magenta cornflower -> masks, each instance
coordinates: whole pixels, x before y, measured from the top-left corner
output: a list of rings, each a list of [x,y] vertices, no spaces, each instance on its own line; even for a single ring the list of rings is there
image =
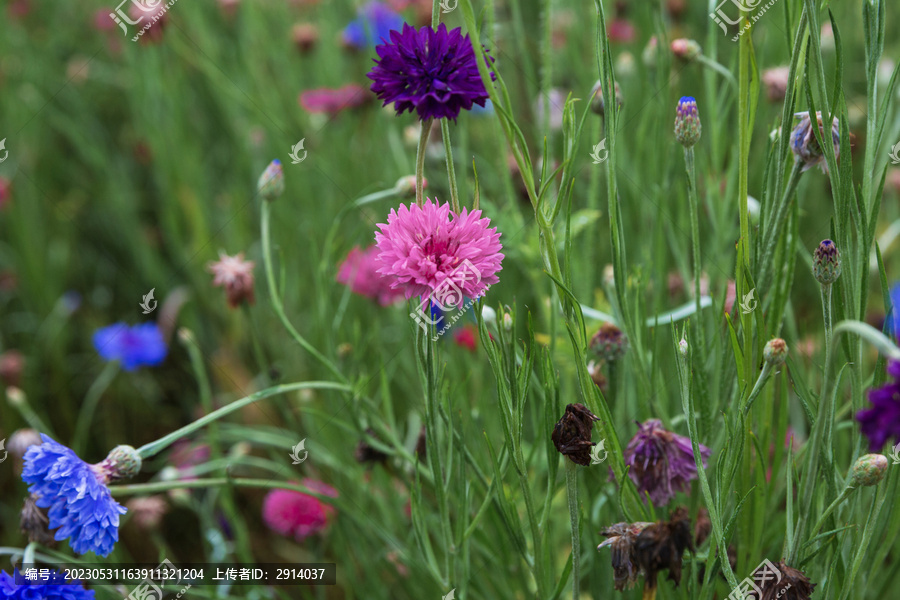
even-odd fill
[[[671,500],[677,491],[689,492],[689,481],[698,477],[690,439],[663,429],[660,419],[651,419],[639,425],[639,430],[629,443],[624,453],[625,463],[630,467],[629,474],[643,498],[647,492],[654,505],[663,506]],[[699,445],[704,467],[711,451],[703,445]]]
[[[423,27],[417,30],[404,22],[402,31],[390,31],[390,42],[379,45],[376,49],[380,59],[367,75],[373,82],[371,88],[386,105],[393,103],[397,114],[416,111],[421,121],[433,118],[447,118],[455,121],[461,110],[470,110],[475,103],[483,108],[489,97],[479,74],[476,57],[469,36],[463,36],[459,27],[449,31],[443,23],[435,30],[430,27]]]
[[[393,288],[391,284],[394,280],[379,273],[377,269],[381,266],[378,260],[379,249],[374,245],[362,250],[357,247],[352,249],[340,266],[336,279],[340,283],[347,286],[355,293],[377,301],[380,305],[385,306],[395,303],[404,297],[403,289]]]
[[[381,267],[378,272],[394,279],[393,288],[404,286],[407,299],[438,292],[443,299],[452,292],[453,301],[441,304],[457,306],[463,303],[463,297],[472,299],[482,296],[488,286],[499,282],[496,273],[501,270],[502,248],[496,228],[490,228],[490,219],[481,217],[480,209],[470,213],[464,208],[460,214],[452,214],[448,202],[441,205],[427,198],[424,205],[401,206],[389,214],[387,224],[377,224],[381,231],[375,233]]]
[[[314,496],[291,490],[275,489],[268,493],[263,504],[263,519],[269,528],[285,536],[293,536],[298,542],[325,529],[335,511],[333,507],[324,503]],[[326,484],[315,480],[305,479],[301,482],[305,487],[320,494],[335,498],[339,496],[337,490]]]

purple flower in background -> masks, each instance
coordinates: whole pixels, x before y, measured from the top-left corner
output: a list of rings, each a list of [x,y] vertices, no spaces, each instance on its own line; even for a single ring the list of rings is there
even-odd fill
[[[39,599],[50,600],[92,600],[96,597],[94,591],[84,589],[79,580],[67,580],[63,574],[50,570],[48,578],[37,581],[28,581],[17,568],[12,575],[5,572],[0,572],[0,599],[19,600],[35,600]]]
[[[856,412],[856,418],[860,423],[860,430],[868,438],[870,452],[877,452],[891,438],[900,443],[900,361],[892,360],[888,363],[887,372],[892,381],[888,382],[880,388],[873,389],[869,391],[868,397],[873,407]]]
[[[464,38],[459,27],[449,32],[443,22],[436,31],[429,27],[423,27],[418,30],[404,23],[402,32],[394,31],[390,32],[390,42],[378,46],[376,50],[380,58],[367,76],[373,81],[371,88],[386,105],[393,103],[398,115],[405,111],[416,112],[422,121],[432,118],[447,118],[455,121],[461,110],[470,110],[475,104],[484,107],[489,97],[479,74],[476,56],[468,34]]]
[[[110,480],[105,462],[98,465],[91,465],[82,460],[69,448],[42,434],[43,443],[39,446],[32,446],[25,452],[22,479],[29,484],[28,491],[36,498],[36,506],[49,509],[49,529],[56,529],[55,540],[68,539],[72,550],[81,555],[91,551],[100,556],[109,556],[118,538],[119,515],[125,513],[126,509],[113,499],[106,483]]]
[[[359,8],[357,18],[349,24],[342,32],[342,41],[346,46],[360,50],[371,47],[388,38],[392,30],[399,30],[404,23],[404,19],[385,4],[378,2],[370,2]]]
[[[165,358],[167,354],[167,347],[158,326],[152,322],[129,327],[127,324],[121,322],[95,331],[93,338],[93,343],[100,356],[107,361],[120,360],[125,371],[132,371],[142,366],[154,366],[160,364]]]
[[[690,439],[662,429],[662,422],[658,419],[651,419],[639,425],[639,430],[629,443],[624,453],[625,462],[630,468],[628,473],[636,485],[642,497],[646,491],[655,506],[662,506],[667,504],[677,491],[689,491],[689,481],[696,478],[697,472]],[[704,467],[711,451],[700,443],[700,450]]]

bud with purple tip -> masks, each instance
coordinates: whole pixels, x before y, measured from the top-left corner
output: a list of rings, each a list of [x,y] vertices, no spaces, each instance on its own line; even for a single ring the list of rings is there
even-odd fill
[[[676,140],[686,148],[694,146],[700,140],[702,128],[696,101],[693,97],[682,97],[679,101],[677,107],[677,112],[674,129]]]
[[[885,476],[888,465],[887,459],[884,455],[878,454],[866,454],[858,459],[851,469],[849,486],[854,487],[873,486],[878,484]]]
[[[814,252],[813,267],[813,274],[817,281],[824,285],[829,285],[835,282],[841,276],[841,258],[839,250],[832,240],[826,239],[821,242]]]
[[[259,194],[266,200],[273,200],[279,197],[283,193],[285,188],[284,177],[281,163],[278,159],[274,159],[267,167],[258,180],[257,189]]]

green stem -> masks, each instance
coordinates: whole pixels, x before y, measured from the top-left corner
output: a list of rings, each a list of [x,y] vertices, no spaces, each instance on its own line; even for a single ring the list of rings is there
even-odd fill
[[[812,540],[816,535],[823,525],[825,521],[837,507],[841,503],[855,491],[855,487],[848,486],[843,491],[831,504],[823,513],[813,528],[812,528],[808,537]]]
[[[424,206],[424,164],[427,144],[430,136],[433,119],[433,117],[421,122],[421,129],[417,152],[415,171],[416,183],[416,203],[420,206]]]
[[[339,380],[344,383],[349,383],[345,376],[324,356],[303,337],[292,325],[285,314],[281,298],[277,289],[273,269],[271,255],[271,248],[269,228],[271,205],[271,201],[263,201],[261,211],[261,233],[266,277],[273,308],[283,325],[294,339],[315,358],[321,363]]]
[[[55,439],[56,436],[51,428],[47,426],[44,422],[31,407],[24,392],[18,388],[10,386],[6,390],[6,394],[8,403],[15,408],[30,427]]]
[[[782,198],[775,210],[771,219],[767,219],[765,226],[766,233],[763,240],[764,248],[763,254],[757,269],[758,275],[757,283],[761,290],[765,291],[768,286],[771,275],[771,266],[780,231],[786,220],[791,199],[796,191],[802,171],[803,162],[795,160],[789,179]]]
[[[706,343],[705,334],[701,318],[701,281],[702,271],[700,249],[699,216],[694,151],[693,147],[684,147],[684,154],[689,184],[688,197],[689,195],[692,242],[693,263],[697,327],[700,334],[700,341],[704,350],[708,347]]]
[[[270,479],[230,478],[215,478],[172,481],[108,486],[112,495],[118,497],[138,495],[150,495],[176,489],[200,489],[230,485],[237,487],[250,487],[272,489],[282,489],[296,491],[330,502],[333,498],[299,484],[275,481]]]
[[[22,562],[23,565],[34,565],[35,559],[35,555],[37,547],[37,542],[29,542],[24,550]]]
[[[573,600],[579,600],[580,596],[579,588],[580,580],[580,533],[579,518],[577,472],[577,465],[571,460],[564,458],[565,466],[567,495],[570,518],[573,567]]]
[[[450,190],[452,211],[456,214],[460,213],[461,207],[458,190],[450,138],[449,125],[449,120],[445,118],[440,119],[441,126],[442,138],[445,152],[448,176]]]
[[[736,92],[738,89],[738,85],[733,75],[729,70],[719,63],[701,54],[696,59],[700,64],[723,76],[734,89]]]
[[[262,390],[226,405],[187,425],[155,441],[147,444],[137,449],[138,454],[145,460],[154,456],[176,441],[225,416],[257,401],[273,396],[303,389],[327,389],[338,390],[350,393],[353,390],[349,386],[327,381],[310,381],[279,385]]]
[[[771,364],[767,362],[764,362],[762,370],[748,398],[745,403],[744,412],[745,416],[748,413],[754,401],[762,389],[772,370]]]
[[[86,393],[84,402],[77,418],[71,449],[80,456],[88,429],[92,421],[101,397],[112,382],[119,370],[119,361],[109,361]]]
[[[685,414],[695,462],[697,474],[704,500],[706,504],[720,556],[723,572],[731,588],[738,587],[738,582],[727,558],[727,547],[724,537],[724,530],[711,491],[699,446],[696,418],[694,405],[690,382],[690,364],[688,359],[679,352],[678,357],[679,375],[681,386],[683,410]]]

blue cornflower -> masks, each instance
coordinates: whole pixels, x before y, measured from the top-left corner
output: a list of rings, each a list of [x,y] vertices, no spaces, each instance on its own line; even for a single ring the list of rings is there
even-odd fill
[[[93,336],[93,343],[100,356],[106,360],[120,360],[125,371],[131,371],[141,366],[154,366],[160,364],[165,358],[167,354],[167,347],[158,326],[153,322],[132,326],[120,322],[96,331]]]
[[[889,334],[891,334],[896,338],[900,338],[900,282],[898,282],[891,288],[889,296],[891,304],[889,308],[887,317],[888,321],[887,329]]]
[[[404,25],[404,19],[398,14],[381,2],[371,2],[359,8],[358,17],[345,28],[342,33],[342,41],[348,46],[360,50],[377,45],[383,40],[389,39],[391,30],[398,30]]]
[[[93,600],[95,596],[95,591],[83,589],[80,580],[67,580],[63,574],[55,571],[50,571],[48,578],[37,581],[26,581],[23,575],[17,568],[12,575],[5,572],[0,572],[0,599],[19,600],[34,600],[38,599],[49,600]]]
[[[78,457],[75,452],[41,433],[43,444],[30,446],[24,456],[23,481],[29,484],[28,490],[36,499],[37,506],[49,509],[49,529],[56,529],[55,540],[69,539],[70,547],[79,555],[91,551],[104,557],[110,554],[118,537],[119,516],[127,510],[114,500],[106,484],[110,481],[134,474],[140,470],[140,460],[132,448],[120,445],[100,464],[90,465]]]

